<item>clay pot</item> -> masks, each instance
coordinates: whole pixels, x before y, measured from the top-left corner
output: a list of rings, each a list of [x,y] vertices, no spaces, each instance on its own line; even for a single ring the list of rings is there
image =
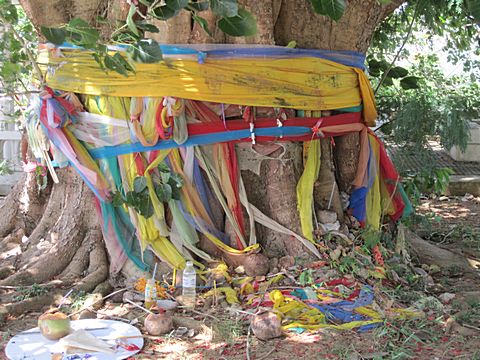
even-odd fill
[[[149,314],[146,318],[144,324],[146,331],[151,335],[156,336],[168,333],[173,329],[173,317],[165,312],[157,314]]]
[[[57,340],[69,334],[70,332],[70,320],[65,314],[61,312],[56,309],[51,309],[40,316],[38,320],[38,326],[41,334],[46,338],[50,340]]]

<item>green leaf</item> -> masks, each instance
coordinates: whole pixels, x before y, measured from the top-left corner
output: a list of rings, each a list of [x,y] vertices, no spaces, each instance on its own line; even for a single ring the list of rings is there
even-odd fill
[[[155,191],[159,200],[162,202],[167,202],[172,199],[172,187],[168,184],[160,184],[155,187]]]
[[[153,205],[149,197],[147,195],[146,197],[142,197],[141,201],[139,203],[135,208],[140,214],[146,218],[150,218],[153,214],[154,212]]]
[[[165,173],[170,173],[171,171],[167,164],[166,164],[162,162],[163,163],[160,163],[157,167],[160,172]]]
[[[176,173],[172,173],[169,181],[173,187],[181,188],[183,186],[184,182],[183,178],[178,174]]]
[[[161,172],[160,175],[162,183],[168,183],[170,181],[172,173],[170,172]]]
[[[256,21],[252,14],[244,9],[242,8],[238,10],[238,15],[233,17],[225,17],[218,21],[218,27],[225,33],[232,36],[252,36],[256,34],[257,28]]]
[[[147,182],[145,177],[143,176],[137,176],[134,180],[133,186],[134,188],[134,192],[138,194],[139,193],[146,189],[147,186]]]
[[[382,85],[387,86],[392,86],[394,85],[393,80],[393,79],[390,75],[386,76],[383,80],[383,81]]]
[[[10,3],[5,3],[5,1],[0,1],[0,9],[2,13],[2,15],[7,21],[13,25],[13,24],[17,24],[18,20],[18,13],[15,5],[14,5]]]
[[[171,187],[172,191],[172,199],[176,200],[180,200],[181,198],[181,188],[180,188],[173,186]]]
[[[129,191],[129,193],[128,191],[124,200],[127,205],[128,206],[133,207],[137,206],[138,201],[137,196],[137,194],[133,191]]]
[[[42,26],[41,27],[41,32],[44,37],[51,43],[55,44],[56,45],[60,45],[64,43],[66,37],[66,33],[65,30],[57,28],[53,28]]]
[[[148,23],[144,21],[139,21],[135,22],[136,26],[143,31],[148,32],[155,33],[159,33],[159,28],[156,26],[152,24]]]
[[[5,62],[2,67],[1,70],[1,76],[5,79],[15,78],[15,77],[21,70],[20,64],[9,62]]]
[[[200,12],[203,11],[208,10],[209,6],[209,2],[208,1],[204,1],[202,2],[190,3],[188,6],[188,8],[194,11]]]
[[[237,0],[210,0],[210,5],[212,12],[216,15],[220,17],[226,17],[228,18],[233,17],[238,15],[239,10],[237,2]]]
[[[183,185],[183,178],[179,175],[175,173],[174,172],[168,182],[171,187],[172,191],[172,199],[179,200],[180,200],[181,196],[181,189]]]
[[[388,76],[389,76],[396,79],[404,77],[408,75],[408,70],[402,67],[398,66],[391,68],[388,74]]]
[[[296,48],[297,46],[297,42],[294,40],[290,41],[286,46],[288,48]]]
[[[411,89],[416,89],[420,88],[418,82],[420,78],[415,76],[409,76],[402,79],[401,78],[400,84],[402,88],[406,90]]]
[[[118,60],[119,59],[114,57],[116,56],[113,56],[106,54],[104,58],[104,63],[105,67],[118,73],[125,76],[128,76],[128,71],[124,64]],[[115,54],[116,55],[119,53]]]
[[[380,233],[370,228],[369,228],[364,231],[363,236],[364,242],[368,249],[373,249],[380,241]]]
[[[192,14],[192,18],[211,38],[212,36],[212,34],[209,29],[207,20],[193,13]]]
[[[112,38],[116,43],[130,44],[138,42],[140,37],[128,30],[129,31],[125,31],[115,34]]]
[[[480,21],[480,1],[478,0],[466,0],[466,4],[468,9],[470,13],[473,17],[478,24]]]
[[[125,203],[125,201],[122,196],[120,192],[115,192],[112,197],[112,205],[116,207],[121,206]]]
[[[345,9],[346,5],[345,0],[310,0],[312,4],[314,11],[319,14],[328,16],[335,21],[337,21],[343,16]]]
[[[99,32],[88,24],[85,20],[78,18],[73,18],[68,24],[66,28],[68,37],[73,44],[87,48],[94,47],[99,38]]]
[[[133,60],[142,63],[154,63],[158,62],[162,59],[162,55],[161,50],[159,44],[155,40],[151,39],[141,39],[136,44],[132,45],[128,48],[128,51],[131,55]]]
[[[389,68],[390,64],[387,61],[383,60],[380,61],[375,59],[370,59],[368,62],[368,70],[370,75],[374,77],[378,77],[379,76],[381,71],[385,71]]]
[[[131,4],[128,15],[127,16],[126,23],[128,27],[134,34],[138,36],[140,35],[136,25],[133,19],[133,17],[136,13],[137,8],[136,7],[134,4]]]
[[[162,20],[166,20],[173,17],[177,15],[179,11],[186,7],[188,4],[189,0],[165,0],[165,5],[159,6],[154,8],[151,13],[155,18]]]
[[[314,282],[312,269],[309,269],[302,272],[299,277],[299,283],[303,286],[311,284]]]
[[[166,6],[168,6],[176,10],[180,10],[184,8],[189,4],[189,0],[165,0]]]

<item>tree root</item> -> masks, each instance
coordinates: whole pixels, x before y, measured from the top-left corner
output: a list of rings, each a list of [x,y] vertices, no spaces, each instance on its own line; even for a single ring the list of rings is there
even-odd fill
[[[420,263],[430,265],[436,265],[443,269],[456,267],[466,273],[471,274],[478,274],[478,271],[473,268],[465,257],[439,247],[423,239],[412,231],[404,227],[405,237],[410,246],[410,253],[417,258]]]
[[[17,302],[6,305],[5,308],[8,314],[12,316],[17,316],[29,312],[42,310],[46,306],[48,306],[52,304],[54,297],[53,293],[46,294],[37,296]]]
[[[89,260],[88,275],[75,285],[75,290],[87,292],[91,291],[108,278],[109,271],[108,266],[108,262],[105,248],[102,242],[102,236],[100,230],[92,230],[87,237],[93,244],[93,248],[90,254]]]

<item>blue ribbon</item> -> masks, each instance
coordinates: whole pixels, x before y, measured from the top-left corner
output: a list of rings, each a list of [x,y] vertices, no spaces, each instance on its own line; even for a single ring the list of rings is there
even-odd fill
[[[192,135],[182,144],[178,144],[173,140],[162,140],[153,146],[145,146],[140,143],[125,144],[114,146],[110,146],[92,149],[88,150],[93,159],[123,155],[134,152],[143,152],[163,149],[178,148],[184,146],[189,146],[204,145],[246,139],[250,139],[250,129],[243,130],[236,130],[200,135]],[[286,126],[282,127],[255,128],[255,134],[258,136],[278,137],[297,136],[302,136],[312,134],[311,128],[299,126]]]

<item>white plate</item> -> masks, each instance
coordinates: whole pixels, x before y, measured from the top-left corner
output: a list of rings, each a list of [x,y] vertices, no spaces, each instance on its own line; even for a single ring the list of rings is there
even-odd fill
[[[51,354],[62,352],[57,341],[51,341],[46,339],[38,332],[28,333],[39,329],[37,328],[22,332],[14,336],[8,343],[5,349],[5,353],[8,359],[13,360],[51,360]],[[72,330],[85,329],[97,329],[95,330],[87,330],[89,333],[111,345],[115,344],[115,340],[106,340],[117,338],[121,336],[140,336],[141,334],[137,328],[129,324],[120,321],[93,319],[85,319],[70,322]],[[132,351],[128,351],[122,348],[117,348],[114,354],[110,354],[94,352],[88,353],[92,356],[88,360],[120,360],[125,359],[139,352],[141,350]],[[131,344],[135,344],[140,349],[142,349],[144,342],[142,337],[124,340]]]

